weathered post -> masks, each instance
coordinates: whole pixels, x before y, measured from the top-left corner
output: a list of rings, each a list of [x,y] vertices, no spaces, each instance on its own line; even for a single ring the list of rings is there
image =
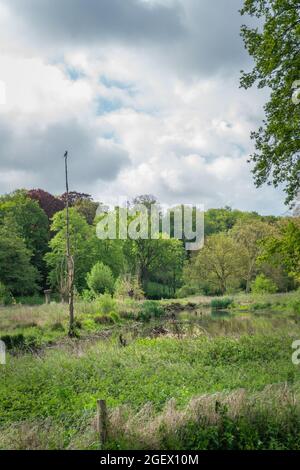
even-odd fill
[[[66,191],[66,246],[67,268],[67,280],[68,292],[69,314],[69,336],[71,337],[75,336],[75,330],[74,325],[75,321],[74,314],[74,261],[73,257],[71,253],[70,240],[70,229],[69,206],[69,195],[68,172],[68,166],[67,162],[68,156],[68,151],[66,151],[64,155],[65,161],[65,169]]]
[[[48,289],[44,290],[45,299],[45,303],[48,304],[49,304],[51,300],[51,295],[52,291],[51,289]]]
[[[107,408],[106,401],[104,400],[97,400],[97,433],[98,431],[101,446],[102,446],[106,443],[107,435],[108,424],[107,421]]]

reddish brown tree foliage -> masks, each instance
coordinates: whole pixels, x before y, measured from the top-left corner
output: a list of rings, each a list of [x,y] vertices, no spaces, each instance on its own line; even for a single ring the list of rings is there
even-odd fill
[[[91,195],[74,191],[70,191],[68,197],[69,201],[69,205],[72,207],[76,205],[79,202],[85,201],[86,200],[91,201],[92,199]],[[68,193],[65,193],[61,195],[60,198],[64,203],[66,202],[67,194]]]
[[[57,198],[51,194],[41,189],[35,189],[28,191],[28,196],[37,201],[42,209],[44,210],[47,215],[49,219],[51,219],[55,213],[60,211],[64,209],[65,205],[63,201],[61,199]]]

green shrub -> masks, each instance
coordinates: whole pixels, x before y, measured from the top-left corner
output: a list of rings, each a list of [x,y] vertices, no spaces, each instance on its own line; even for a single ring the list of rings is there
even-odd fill
[[[118,278],[115,284],[115,294],[114,294],[116,298],[126,299],[143,300],[145,296],[141,285],[139,280],[137,276],[133,276],[129,274],[123,276]]]
[[[65,331],[65,329],[62,323],[61,322],[57,322],[52,325],[51,326],[51,331],[61,331],[61,332]]]
[[[112,272],[110,268],[101,262],[97,262],[93,267],[91,271],[87,276],[87,284],[90,290],[97,295],[100,294],[104,294],[104,292],[113,293],[115,281]]]
[[[267,278],[264,274],[261,274],[256,277],[256,279],[252,282],[251,287],[251,291],[256,294],[261,294],[270,293],[270,294],[274,293],[278,290],[276,285],[271,279]]]
[[[121,319],[118,313],[114,312],[111,312],[109,315],[111,319],[112,319],[114,323],[118,323],[122,320]]]
[[[121,321],[119,314],[114,311],[104,314],[100,314],[95,316],[89,315],[85,316],[83,322],[82,320],[82,325],[83,329],[89,331],[93,331],[97,330],[97,326],[95,325],[111,325],[120,323]]]
[[[250,309],[255,311],[259,310],[263,310],[271,307],[273,305],[269,302],[264,302],[266,303],[255,303],[250,306]]]
[[[151,318],[161,318],[164,314],[164,310],[163,308],[158,302],[154,301],[145,301],[142,305],[140,311],[138,315],[138,320],[145,322],[147,322],[151,320]]]
[[[137,318],[137,314],[135,312],[131,311],[127,311],[123,310],[122,312],[121,310],[119,314],[122,319],[129,320],[136,320]]]
[[[205,282],[204,280],[199,286],[199,292],[204,295],[207,296],[215,296],[222,295],[222,294],[221,290],[210,282]]]
[[[109,315],[100,315],[102,316],[97,316],[94,318],[94,322],[98,324],[113,324],[114,322],[113,318]]]
[[[111,312],[116,310],[117,306],[117,304],[116,300],[112,298],[111,294],[106,293],[106,294],[101,295],[97,298],[96,302],[97,306],[101,312],[102,314],[106,314],[107,315]]]
[[[32,335],[30,335],[26,336],[21,333],[17,334],[10,334],[2,336],[1,337],[0,339],[5,343],[7,350],[12,350],[16,349],[23,350],[33,350],[37,349],[40,345],[40,344],[37,337]]]
[[[16,300],[17,300],[17,303],[24,305],[28,305],[32,306],[39,305],[43,305],[45,302],[45,298],[39,294],[35,294],[31,296],[18,296]]]
[[[296,314],[300,314],[300,300],[296,299],[291,301],[290,301],[288,305],[288,306],[292,311],[292,312]]]
[[[198,293],[199,293],[199,289],[198,289],[195,287],[186,285],[184,286],[183,286],[179,289],[176,292],[176,298],[184,298],[195,295]]]
[[[92,291],[88,289],[84,289],[81,294],[80,296],[81,300],[88,302],[90,302],[94,300],[95,298],[95,293]]]
[[[2,282],[0,282],[0,305],[4,305],[5,306],[13,304],[14,300],[12,295]]]
[[[96,330],[95,319],[89,318],[85,318],[82,322],[82,326],[85,331],[92,332]]]
[[[170,291],[169,286],[161,284],[162,283],[152,282],[148,282],[145,288],[145,291],[146,297],[152,300],[159,300],[164,299],[162,298],[168,299],[173,297],[174,293]]]
[[[212,309],[220,310],[229,308],[233,303],[233,299],[231,298],[222,298],[218,299],[212,299],[211,303],[210,305]]]

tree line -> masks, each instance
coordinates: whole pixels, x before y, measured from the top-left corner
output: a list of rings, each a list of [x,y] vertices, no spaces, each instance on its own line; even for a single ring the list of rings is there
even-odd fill
[[[100,239],[96,236],[97,213],[98,203],[87,194],[72,191],[69,195],[70,215],[70,245],[75,264],[75,287],[78,295],[89,298],[105,292],[112,294],[116,292],[135,297],[145,296],[154,299],[182,296],[198,293],[216,295],[242,290],[248,292],[252,290],[287,291],[296,288],[300,280],[300,217],[283,218],[233,210],[229,207],[208,210],[205,214],[205,244],[202,250],[195,252],[186,252],[183,240],[161,236],[157,239],[120,240]],[[7,300],[38,293],[49,287],[65,301],[67,293],[66,235],[65,193],[57,198],[44,190],[18,190],[0,197],[0,298]],[[154,196],[142,195],[127,204],[133,205],[144,203],[148,207],[157,202]],[[108,210],[103,205],[103,213]]]

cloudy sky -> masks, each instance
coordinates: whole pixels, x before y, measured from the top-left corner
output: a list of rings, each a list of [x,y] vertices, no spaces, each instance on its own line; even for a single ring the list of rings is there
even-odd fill
[[[105,202],[114,197],[153,193],[164,203],[203,203],[208,208],[229,205],[235,208],[278,214],[285,211],[282,192],[268,187],[255,189],[247,160],[253,145],[249,137],[250,131],[256,129],[263,117],[263,105],[267,97],[266,93],[255,89],[246,91],[239,89],[240,69],[250,70],[251,62],[243,47],[239,32],[243,20],[238,13],[242,0],[0,0],[0,192],[4,193],[19,187],[42,188],[56,194],[64,192],[63,155],[66,148],[70,153],[70,176],[72,189],[84,191]]]

